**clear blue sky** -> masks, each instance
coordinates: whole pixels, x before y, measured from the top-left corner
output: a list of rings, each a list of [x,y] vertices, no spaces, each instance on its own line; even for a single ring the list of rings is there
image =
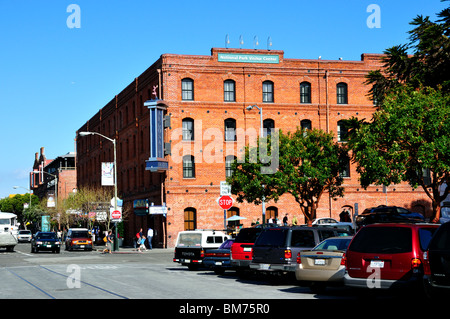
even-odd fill
[[[131,0],[0,0],[0,107],[1,111],[0,136],[0,198],[16,193],[26,193],[24,189],[14,190],[13,186],[29,187],[28,175],[32,168],[35,153],[43,146],[48,159],[74,151],[75,132],[100,109],[153,63],[164,53],[209,55],[211,47],[225,47],[225,36],[229,34],[231,48],[254,48],[253,39],[257,35],[260,49],[267,49],[267,37],[271,37],[274,50],[284,50],[286,58],[311,58],[359,60],[361,53],[381,53],[391,46],[408,42],[409,22],[418,14],[427,15],[436,20],[435,14],[448,5],[437,0],[351,0],[347,1],[263,0],[175,1]],[[380,7],[381,28],[368,28],[366,20],[373,13],[366,10],[371,3]],[[69,28],[66,21],[74,11],[66,12],[69,4],[77,4],[80,9],[80,28]],[[238,42],[241,35],[244,41],[243,46]]]

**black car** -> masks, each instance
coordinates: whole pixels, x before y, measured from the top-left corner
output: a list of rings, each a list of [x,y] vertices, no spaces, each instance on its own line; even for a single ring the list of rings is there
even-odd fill
[[[357,216],[355,222],[358,229],[361,227],[371,224],[377,223],[396,222],[424,222],[425,220],[422,214],[410,211],[402,207],[394,206],[387,206],[381,205],[381,206],[369,208],[365,209],[362,214]]]
[[[60,252],[61,242],[56,233],[54,232],[37,232],[33,237],[31,241],[31,251],[32,253],[36,253],[39,251],[51,251],[55,253],[59,253]]]
[[[445,223],[440,226],[433,236],[424,255],[424,282],[425,290],[428,296],[433,299],[438,298],[444,298],[448,299],[450,295],[450,223]]]

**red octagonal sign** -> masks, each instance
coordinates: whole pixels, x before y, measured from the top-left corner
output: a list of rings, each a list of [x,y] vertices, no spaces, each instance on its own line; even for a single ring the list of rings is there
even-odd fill
[[[120,211],[118,210],[116,210],[112,212],[111,215],[112,219],[121,219],[122,215]]]
[[[219,205],[222,209],[227,210],[232,207],[233,203],[233,199],[229,196],[225,195],[221,197],[220,198],[218,201]]]

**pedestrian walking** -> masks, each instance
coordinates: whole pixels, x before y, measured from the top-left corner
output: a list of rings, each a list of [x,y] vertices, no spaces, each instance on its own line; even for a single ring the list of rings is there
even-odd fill
[[[147,250],[145,246],[146,237],[144,236],[142,236],[139,240],[139,246],[138,250],[141,252],[143,251],[147,251]]]
[[[287,212],[283,219],[283,224],[284,226],[288,226],[288,215]]]
[[[152,250],[152,240],[154,233],[153,229],[149,227],[148,231],[147,232],[147,237],[149,249]]]
[[[110,229],[109,231],[105,238],[106,240],[106,247],[104,251],[102,252],[105,253],[109,252],[111,255],[112,249],[112,232]]]

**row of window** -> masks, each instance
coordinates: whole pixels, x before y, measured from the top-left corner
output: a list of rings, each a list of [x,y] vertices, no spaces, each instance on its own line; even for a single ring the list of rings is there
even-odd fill
[[[194,119],[190,118],[184,118],[182,121],[182,141],[194,141],[195,137],[194,132]],[[236,141],[236,120],[232,118],[224,119],[224,141]],[[337,126],[337,137],[339,142],[347,141],[348,129],[345,125],[345,121],[338,121]],[[275,127],[275,123],[273,119],[264,119],[263,124],[264,134],[271,134]],[[305,119],[300,121],[300,126],[303,131],[312,129],[312,124],[309,119]]]
[[[187,155],[183,156],[183,178],[195,178],[195,157],[191,155]],[[233,172],[231,166],[232,163],[236,160],[236,156],[232,155],[230,155],[225,157],[225,171],[226,177],[227,177],[231,176]]]
[[[189,101],[194,101],[194,80],[185,77],[181,82],[182,100]],[[225,80],[223,85],[224,95],[224,102],[236,102],[236,84],[234,80]],[[274,103],[274,83],[271,81],[264,81],[262,84],[262,101],[265,103]],[[312,100],[311,83],[305,81],[300,84],[300,103],[305,104],[310,104]],[[348,84],[341,82],[336,85],[336,94],[337,104],[348,104]]]
[[[184,208],[184,230],[193,230],[197,229],[197,225],[198,215],[197,209],[192,207]],[[266,208],[266,215],[265,213],[266,220],[278,218],[278,208],[274,206],[270,206]],[[227,212],[227,218],[235,215],[240,216],[240,209],[236,207],[231,207]],[[236,226],[240,224],[239,220],[235,222],[230,220],[227,224],[228,227]]]

